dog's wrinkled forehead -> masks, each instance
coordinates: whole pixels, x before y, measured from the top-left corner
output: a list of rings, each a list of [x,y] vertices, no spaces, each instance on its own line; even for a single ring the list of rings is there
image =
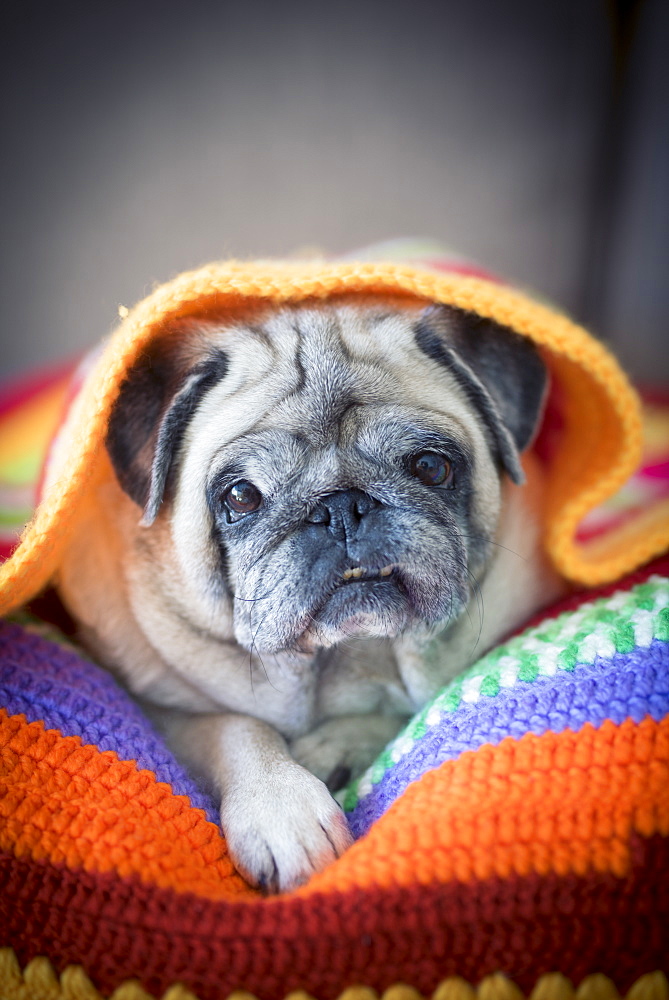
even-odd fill
[[[236,468],[245,476],[260,476],[264,484],[288,476],[293,482],[301,476],[318,490],[324,484],[336,489],[360,479],[365,449],[371,454],[383,448],[383,440],[409,434],[411,425],[435,417],[425,399],[427,387],[418,392],[417,365],[427,370],[431,364],[414,343],[411,315],[383,314],[355,309],[286,309],[268,316],[265,322],[234,329],[209,329],[208,336],[214,346],[226,344],[227,372],[202,398],[184,435],[183,452],[190,468],[214,472],[221,467]],[[465,413],[467,402],[447,374],[437,369],[440,390],[433,401],[435,408],[451,414],[450,427],[466,440],[468,432],[459,430],[458,405]],[[408,386],[416,381],[415,401]]]
[[[411,397],[411,382],[417,382],[416,366],[428,367],[426,358],[415,345],[411,320],[419,315],[377,312],[342,307],[336,310],[302,309],[284,310],[270,318],[263,329],[269,345],[268,368],[263,380],[263,393],[272,385],[275,392],[274,398],[265,397],[265,415],[258,425],[290,428],[309,437],[314,446],[324,446],[340,439],[349,415],[357,408],[406,403]],[[255,354],[255,346],[247,340],[238,345],[244,366],[248,369],[247,353]],[[446,403],[443,393],[432,401],[437,408],[443,408]],[[451,387],[456,399],[461,395],[454,382]],[[231,355],[231,368],[236,363]]]
[[[316,448],[342,447],[374,420],[378,438],[385,421],[405,419],[409,412],[429,422],[431,417],[465,443],[470,433],[487,442],[492,457],[517,483],[523,479],[517,454],[532,438],[545,388],[545,369],[533,346],[519,335],[459,310],[413,304],[329,303],[267,309],[242,322],[218,324],[190,324],[154,345],[127,375],[110,420],[106,443],[121,486],[144,510],[144,523],[152,523],[184,454],[193,452],[202,469],[209,466],[218,451],[248,435],[254,435],[254,446],[263,452],[262,432],[280,431]]]
[[[471,406],[453,376],[442,366],[435,365],[417,346],[412,325],[421,311],[388,314],[344,307],[337,309],[287,309],[268,317],[266,322],[234,331],[209,331],[216,344],[219,336],[227,338],[227,375],[205,395],[185,434],[183,452],[190,470],[236,469],[242,477],[259,477],[263,485],[277,484],[283,477],[317,492],[357,485],[385,453],[413,447],[427,429],[444,432],[460,441],[468,452],[475,451],[472,435],[484,443],[483,432],[472,427]]]

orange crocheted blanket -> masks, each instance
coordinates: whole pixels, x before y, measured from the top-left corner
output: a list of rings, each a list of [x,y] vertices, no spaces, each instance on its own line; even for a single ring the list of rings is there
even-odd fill
[[[635,522],[607,535],[606,540],[578,541],[578,526],[587,513],[618,489],[638,467],[641,451],[641,423],[638,399],[615,361],[602,345],[565,316],[508,287],[453,264],[432,261],[408,264],[388,262],[225,262],[187,273],[159,288],[129,313],[98,357],[72,407],[66,429],[56,448],[49,488],[12,557],[0,569],[0,614],[21,605],[37,593],[57,572],[60,554],[95,481],[111,473],[102,442],[108,416],[127,368],[152,339],[161,337],[174,319],[190,315],[201,317],[233,312],[254,302],[293,302],[342,294],[397,295],[459,307],[492,319],[537,342],[551,372],[559,414],[559,428],[553,436],[549,473],[546,549],[561,573],[575,582],[592,585],[615,579],[664,549],[669,539],[669,503],[652,505]]]

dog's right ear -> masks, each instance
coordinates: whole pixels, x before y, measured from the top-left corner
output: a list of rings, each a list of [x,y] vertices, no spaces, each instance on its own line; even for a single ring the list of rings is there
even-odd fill
[[[206,392],[225,376],[228,366],[228,357],[222,350],[209,348],[206,354],[194,360],[193,341],[185,345],[183,337],[169,336],[150,346],[131,367],[122,383],[109,420],[105,443],[120,485],[133,501],[143,508],[142,523],[146,525],[153,523],[169,488],[171,475],[176,466],[185,431],[200,401]]]
[[[530,443],[540,421],[547,392],[548,376],[546,367],[536,347],[527,337],[484,317],[447,305],[434,305],[426,308],[414,328],[416,343],[426,355],[450,370],[465,393],[478,411],[488,431],[490,443],[501,465],[515,483],[520,484],[525,480],[519,455]]]

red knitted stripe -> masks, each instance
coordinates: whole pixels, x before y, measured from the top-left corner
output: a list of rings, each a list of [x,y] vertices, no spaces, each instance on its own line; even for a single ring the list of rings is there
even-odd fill
[[[82,964],[100,990],[110,992],[129,976],[137,976],[147,990],[159,995],[179,979],[205,1000],[215,1000],[235,988],[246,988],[265,1000],[278,1000],[299,987],[327,1000],[350,984],[361,983],[382,990],[401,980],[429,995],[443,977],[457,973],[472,982],[501,969],[529,993],[539,975],[558,969],[576,982],[595,970],[610,975],[622,993],[639,975],[658,968],[669,969],[669,842],[658,835],[647,840],[634,836],[632,873],[624,879],[595,873],[586,877],[533,876],[476,883],[334,893],[306,898],[285,897],[255,902],[215,903],[104,874],[74,873],[46,864],[4,857],[0,861],[1,943],[13,945],[22,965],[37,955],[46,955],[60,972],[67,964]]]

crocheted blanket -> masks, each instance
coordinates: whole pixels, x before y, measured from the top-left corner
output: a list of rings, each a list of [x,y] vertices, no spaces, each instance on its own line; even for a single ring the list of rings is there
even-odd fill
[[[297,892],[263,899],[233,870],[210,798],[185,773],[131,699],[109,676],[48,627],[18,612],[0,626],[0,947],[0,995],[5,999],[108,996],[124,982],[125,998],[159,997],[178,981],[203,1000],[243,989],[276,1000],[299,988],[325,1000],[358,983],[379,991],[403,982],[426,994],[464,999],[458,975],[473,983],[501,971],[528,993],[544,974],[561,972],[576,985],[591,973],[605,973],[622,993],[644,974],[669,969],[669,556],[663,555],[619,581],[576,593],[489,653],[439,694],[341,798],[357,840],[345,855]],[[617,531],[635,542],[634,566],[640,564],[638,527],[650,505],[667,500],[669,406],[655,397],[645,407],[646,446],[641,470],[608,502],[580,518],[576,542],[565,544],[565,520],[576,516],[565,501],[555,516],[563,554],[584,578],[595,564],[576,546],[592,542],[600,556],[595,575],[614,580],[605,540]],[[40,458],[68,395],[67,378],[57,373],[19,388],[0,410],[0,509],[4,507],[7,551],[16,545],[15,523],[30,513]],[[53,490],[6,566],[2,594],[10,610],[31,596],[49,576],[42,563],[55,566],[63,506]],[[614,391],[599,399],[612,419],[593,446],[609,461],[621,439],[630,457],[633,419],[624,415],[629,397],[613,372]],[[115,375],[108,365],[89,398],[110,399],[129,355],[125,353]],[[69,507],[84,501],[77,463],[60,483]],[[90,412],[83,408],[81,455],[90,456],[95,443]],[[650,554],[667,548],[669,522],[655,519]],[[666,999],[666,981],[655,979],[655,1000]],[[194,292],[178,285],[179,309]],[[590,383],[573,374],[575,391]]]
[[[0,837],[0,944],[11,944],[21,964],[46,955],[58,971],[80,965],[105,997],[127,979],[137,978],[151,996],[160,997],[171,984],[182,981],[202,1000],[224,997],[237,987],[277,1000],[298,987],[317,997],[332,998],[357,982],[380,990],[402,981],[429,995],[442,980],[457,974],[473,982],[501,970],[528,993],[542,974],[559,971],[576,983],[592,972],[606,973],[623,992],[642,974],[669,967],[669,558],[662,559],[603,595],[580,595],[482,659],[435,698],[344,798],[358,841],[342,858],[303,888],[284,897],[260,899],[232,869],[211,801],[182,770],[134,704],[106,673],[32,623],[0,622],[0,739],[3,791]],[[16,973],[4,982],[0,964],[0,996],[19,998]]]

